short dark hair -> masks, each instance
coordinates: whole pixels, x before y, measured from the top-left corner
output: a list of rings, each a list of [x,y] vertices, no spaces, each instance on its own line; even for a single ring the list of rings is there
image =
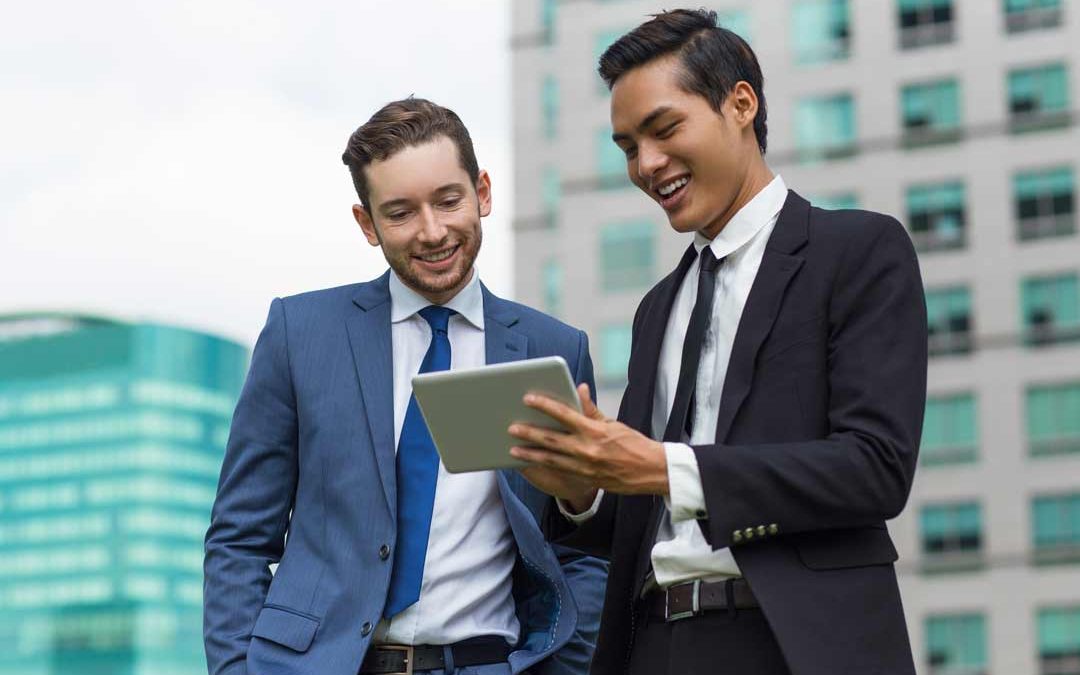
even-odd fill
[[[479,176],[479,169],[469,132],[455,112],[425,99],[410,97],[383,105],[368,121],[353,132],[342,156],[343,163],[348,167],[362,207],[370,213],[369,190],[365,169],[370,163],[387,159],[406,148],[424,144],[440,136],[447,136],[457,147],[460,164],[475,185]]]
[[[765,153],[767,144],[766,103],[763,88],[763,76],[756,55],[746,41],[733,32],[717,25],[717,13],[704,9],[678,9],[652,15],[651,19],[621,37],[600,56],[598,70],[609,89],[628,71],[669,54],[678,54],[683,71],[680,84],[686,91],[703,96],[717,113],[721,113],[723,103],[738,81],[747,81],[758,98],[759,106],[753,125],[760,152]]]

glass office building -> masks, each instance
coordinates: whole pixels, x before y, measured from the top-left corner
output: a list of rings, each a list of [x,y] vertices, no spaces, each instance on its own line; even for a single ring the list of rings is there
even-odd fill
[[[249,350],[234,342],[184,329],[152,324],[130,324],[89,316],[37,314],[0,317],[0,675],[195,675],[205,672],[201,633],[202,550],[231,416],[246,370]]]

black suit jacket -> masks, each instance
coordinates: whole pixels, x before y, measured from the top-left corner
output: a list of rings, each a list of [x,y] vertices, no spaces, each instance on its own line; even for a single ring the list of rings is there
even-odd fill
[[[709,517],[698,522],[713,549],[729,547],[754,591],[794,675],[915,673],[893,564],[898,556],[883,522],[898,515],[907,501],[916,462],[926,397],[927,331],[924,295],[916,256],[907,233],[895,219],[868,211],[821,211],[790,191],[768,244],[737,329],[718,414],[715,444],[693,447],[700,469]],[[569,544],[612,559],[593,673],[622,673],[633,643],[634,609],[649,562],[661,501],[655,497],[606,495],[598,514],[576,530],[554,511],[546,518],[549,534]],[[651,410],[661,344],[676,293],[695,256],[691,246],[676,269],[647,293],[635,314],[628,380],[618,419],[646,434],[651,434]]]

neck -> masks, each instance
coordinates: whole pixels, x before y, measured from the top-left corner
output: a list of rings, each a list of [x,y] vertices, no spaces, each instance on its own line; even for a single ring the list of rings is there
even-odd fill
[[[735,197],[729,206],[720,217],[700,230],[701,234],[711,240],[717,236],[732,218],[737,213],[766,187],[768,186],[775,176],[764,160],[762,156],[756,155],[748,168],[745,178],[736,193]]]

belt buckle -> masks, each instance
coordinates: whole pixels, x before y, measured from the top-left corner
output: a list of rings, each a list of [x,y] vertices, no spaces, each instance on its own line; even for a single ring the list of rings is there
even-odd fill
[[[692,600],[691,609],[674,613],[670,613],[670,597],[669,590],[665,588],[665,622],[671,622],[695,616],[700,613],[700,599],[701,579],[695,579],[692,583]]]
[[[414,647],[410,645],[383,644],[385,645],[378,645],[378,649],[403,652],[404,656],[404,660],[405,670],[386,674],[387,675],[413,675]]]

